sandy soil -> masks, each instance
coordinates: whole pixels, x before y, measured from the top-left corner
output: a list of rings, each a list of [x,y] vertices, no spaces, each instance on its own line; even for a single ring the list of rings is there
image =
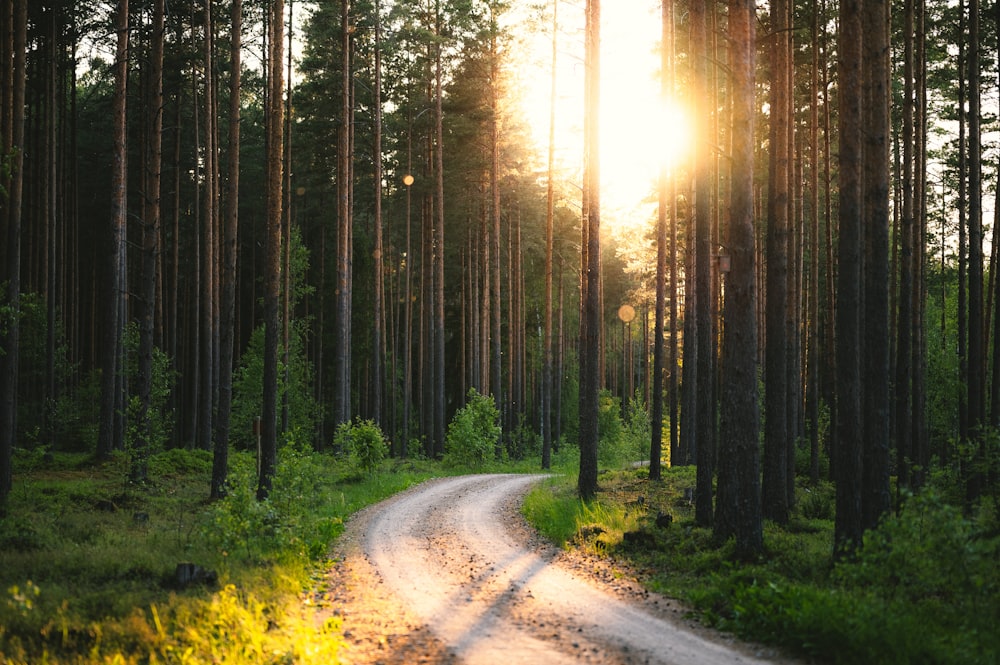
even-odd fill
[[[632,577],[605,561],[562,551],[548,544],[530,529],[516,508],[525,492],[544,475],[481,475],[432,480],[354,516],[339,543],[336,560],[315,600],[326,617],[332,614],[341,618],[347,643],[341,660],[353,664],[463,663],[467,664],[562,663],[721,665],[793,662],[768,649],[745,645],[684,619],[686,610],[671,600],[648,593]]]

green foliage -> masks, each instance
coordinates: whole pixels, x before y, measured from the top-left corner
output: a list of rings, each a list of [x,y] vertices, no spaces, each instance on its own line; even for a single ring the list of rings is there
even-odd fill
[[[565,547],[577,532],[577,521],[581,511],[581,502],[574,489],[567,481],[567,475],[534,487],[525,497],[520,511],[537,530],[557,545]]]
[[[18,369],[17,444],[26,447],[60,444],[62,431],[66,426],[55,419],[56,403],[45,388],[48,384],[50,362],[56,386],[68,385],[76,368],[69,360],[69,350],[63,332],[62,321],[57,317],[53,324],[54,347],[50,352],[48,331],[49,327],[47,304],[39,293],[27,292],[20,295],[19,326],[19,365]],[[8,306],[8,316],[15,315]]]
[[[321,415],[321,408],[313,394],[313,367],[306,354],[305,347],[306,328],[304,323],[297,321],[292,326],[287,366],[284,361],[284,353],[279,349],[278,384],[278,402],[280,406],[287,397],[289,412],[289,432],[314,432]],[[233,379],[233,397],[231,419],[231,443],[242,449],[255,450],[257,445],[253,435],[253,420],[262,413],[263,385],[263,359],[264,331],[261,325],[254,330]]]
[[[481,469],[495,460],[497,445],[502,432],[499,423],[499,413],[492,398],[480,394],[474,389],[470,389],[466,405],[457,411],[449,425],[446,438],[444,462],[450,466],[472,469]]]
[[[934,488],[907,500],[900,515],[888,517],[879,529],[869,533],[857,558],[832,567],[833,485],[799,487],[798,509],[788,525],[765,524],[766,556],[754,564],[736,561],[732,541],[717,543],[710,529],[694,527],[688,490],[694,486],[694,467],[665,468],[663,483],[652,483],[638,471],[621,471],[603,474],[597,502],[583,505],[575,495],[571,478],[560,478],[536,487],[525,499],[523,512],[530,521],[558,545],[577,547],[597,555],[626,559],[634,569],[651,571],[645,583],[650,589],[678,597],[690,603],[707,622],[751,640],[781,646],[830,663],[990,663],[1000,658],[1000,574],[995,564],[1000,554],[1000,531],[993,503],[986,500],[973,517],[945,502]],[[674,514],[671,527],[654,527],[652,516],[660,512]]]
[[[348,452],[353,466],[364,473],[369,475],[373,474],[387,457],[389,444],[378,425],[373,420],[358,420],[352,423],[342,423],[338,428],[335,434],[334,441],[335,447]]]
[[[601,465],[608,466],[618,466],[624,459],[624,450],[623,427],[621,417],[620,400],[612,395],[609,390],[603,389],[599,395],[598,428],[599,437],[598,444],[598,458]]]
[[[510,460],[524,460],[534,456],[541,456],[542,438],[528,421],[527,416],[521,412],[518,416],[518,424],[510,436],[506,447]]]
[[[12,665],[43,662],[57,664],[199,662],[203,659],[233,665],[275,663],[325,664],[336,662],[343,637],[337,620],[318,624],[310,593],[326,564],[329,550],[349,514],[441,471],[436,467],[409,460],[359,482],[343,482],[355,471],[342,460],[312,452],[309,448],[290,441],[280,449],[274,487],[268,500],[258,505],[254,497],[255,457],[235,452],[229,498],[206,505],[211,469],[211,452],[175,449],[152,455],[149,461],[150,482],[123,498],[115,463],[95,466],[86,455],[20,450],[16,456],[18,487],[8,498],[7,511],[0,522],[0,661]],[[219,572],[219,585],[177,590],[172,580],[176,564],[188,561]]]
[[[316,518],[314,512],[318,502],[324,497],[324,486],[330,482],[313,453],[292,442],[283,446],[279,453],[276,474],[267,500],[257,501],[256,494],[258,476],[255,455],[239,452],[231,456],[226,496],[212,506],[210,527],[205,535],[227,557],[236,556],[247,562],[276,559],[289,555],[315,556],[328,545],[330,536],[341,528],[339,521],[332,523]]]
[[[167,408],[176,375],[171,366],[171,359],[161,350],[154,346],[152,357],[151,388],[149,410],[147,416],[149,424],[147,443],[152,451],[161,451],[170,437],[174,414]],[[139,332],[137,324],[133,322],[126,327],[124,342],[127,376],[132,383],[138,379],[139,367]],[[130,430],[125,445],[133,445],[139,435],[137,430],[139,405],[137,396],[134,396],[129,405],[129,416]]]
[[[642,390],[637,388],[627,405],[624,422],[624,431],[625,447],[629,462],[646,459],[649,455],[649,450],[651,438],[651,417],[646,405]],[[669,437],[669,430],[666,426],[664,430]],[[664,451],[669,455],[669,444]]]

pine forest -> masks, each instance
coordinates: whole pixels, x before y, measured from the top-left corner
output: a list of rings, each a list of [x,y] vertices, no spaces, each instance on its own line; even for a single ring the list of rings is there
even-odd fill
[[[170,629],[202,616],[164,591],[225,600],[252,614],[237,556],[261,568],[301,556],[293,577],[318,568],[352,512],[432,475],[498,470],[556,474],[549,500],[575,513],[560,543],[657,571],[659,590],[698,606],[706,623],[825,662],[1000,663],[1000,344],[1000,3],[977,0],[412,0],[1,0],[0,42],[0,562],[0,663],[43,662],[338,662],[335,657],[262,646],[230,653]],[[87,560],[60,506],[83,505],[114,533],[138,530],[169,559],[84,573],[59,559],[33,570],[45,551]],[[883,653],[864,641],[863,605],[816,588],[870,595],[873,617],[903,612]],[[212,580],[183,593],[158,578],[184,557],[200,557]],[[77,576],[131,582],[115,601],[54,590]],[[629,524],[613,536],[593,508],[616,502]],[[861,646],[837,648],[828,626],[839,622]],[[256,610],[280,624],[276,589]],[[711,583],[678,577],[681,557]],[[912,628],[930,617],[941,624],[918,641]],[[152,543],[159,519],[171,545]],[[318,517],[328,492],[338,511]],[[794,535],[820,545],[785,545]]]

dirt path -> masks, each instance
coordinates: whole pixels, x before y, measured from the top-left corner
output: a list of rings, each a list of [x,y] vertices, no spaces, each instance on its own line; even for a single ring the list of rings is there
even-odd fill
[[[544,476],[530,475],[479,475],[430,481],[354,517],[341,541],[341,562],[333,567],[325,596],[330,611],[343,617],[347,645],[343,658],[346,663],[467,663],[471,665],[527,663],[647,663],[717,665],[786,662],[767,652],[752,649],[683,622],[681,609],[668,600],[651,596],[627,579],[616,578],[594,562],[568,556],[533,535],[515,508],[527,490]]]

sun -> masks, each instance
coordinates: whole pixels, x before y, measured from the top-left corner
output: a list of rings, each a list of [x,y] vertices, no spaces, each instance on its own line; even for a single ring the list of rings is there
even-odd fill
[[[601,54],[600,158],[602,214],[611,225],[627,227],[648,221],[648,207],[655,199],[656,184],[662,167],[674,173],[683,163],[690,151],[691,123],[683,107],[675,100],[664,100],[660,92],[660,2],[656,0],[632,0],[608,5],[602,13]],[[573,25],[583,26],[582,14],[568,3],[559,1],[560,37],[561,41],[556,86],[556,165],[567,178],[579,177],[582,161],[583,85],[582,46],[573,36]],[[522,96],[521,105],[540,155],[546,155],[549,131],[551,40],[550,34],[535,35],[528,48],[530,63],[520,69]]]

